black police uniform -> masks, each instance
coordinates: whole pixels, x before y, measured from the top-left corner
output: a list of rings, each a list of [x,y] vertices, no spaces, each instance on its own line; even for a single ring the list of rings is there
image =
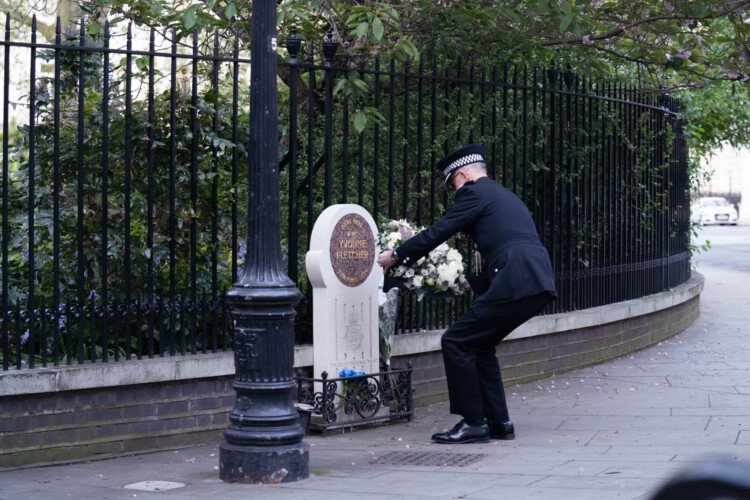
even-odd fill
[[[455,193],[455,202],[442,219],[404,243],[395,250],[397,263],[411,265],[459,231],[466,233],[473,239],[482,257],[484,274],[469,280],[477,296],[466,313],[446,330],[441,341],[449,393],[451,413],[461,415],[468,420],[487,418],[491,422],[505,422],[509,420],[504,390],[495,351],[496,345],[516,328],[542,310],[557,294],[554,282],[554,275],[548,254],[541,242],[527,207],[515,194],[488,177],[482,177],[477,180],[467,182]]]

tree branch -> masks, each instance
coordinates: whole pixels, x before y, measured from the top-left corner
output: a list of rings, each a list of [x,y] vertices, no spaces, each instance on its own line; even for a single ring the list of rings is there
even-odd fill
[[[18,21],[30,28],[32,23],[32,14],[30,12],[25,15],[17,11],[18,6],[11,5],[12,3],[0,0],[0,11],[5,12],[11,12],[11,16],[14,21]],[[37,33],[42,35],[46,40],[51,41],[55,39],[55,29],[56,27],[55,22],[50,23],[46,23],[37,16]]]
[[[654,23],[659,21],[668,20],[701,20],[712,19],[722,17],[744,6],[750,5],[750,0],[738,0],[730,4],[726,8],[715,13],[711,13],[701,16],[693,16],[677,14],[653,16],[637,20],[598,35],[593,35],[588,38],[592,41],[601,41],[616,37],[641,25]],[[583,37],[569,37],[561,39],[543,41],[535,44],[544,47],[560,45],[570,45],[583,44]]]

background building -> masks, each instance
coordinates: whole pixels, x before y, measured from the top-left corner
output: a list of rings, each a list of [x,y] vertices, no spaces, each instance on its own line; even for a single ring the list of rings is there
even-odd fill
[[[710,174],[710,178],[707,184],[700,189],[701,195],[724,196],[737,207],[739,214],[739,224],[750,224],[750,209],[742,210],[743,200],[750,200],[750,175],[747,171],[750,166],[750,150],[746,148],[736,149],[728,145],[716,154],[707,158],[704,166]]]

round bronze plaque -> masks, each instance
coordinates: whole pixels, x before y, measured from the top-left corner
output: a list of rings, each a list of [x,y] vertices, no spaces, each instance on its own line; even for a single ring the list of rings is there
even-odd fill
[[[352,287],[360,286],[372,272],[375,255],[375,241],[370,226],[364,218],[358,214],[350,213],[341,218],[335,226],[332,233],[330,243],[330,259],[336,277],[345,285]]]

